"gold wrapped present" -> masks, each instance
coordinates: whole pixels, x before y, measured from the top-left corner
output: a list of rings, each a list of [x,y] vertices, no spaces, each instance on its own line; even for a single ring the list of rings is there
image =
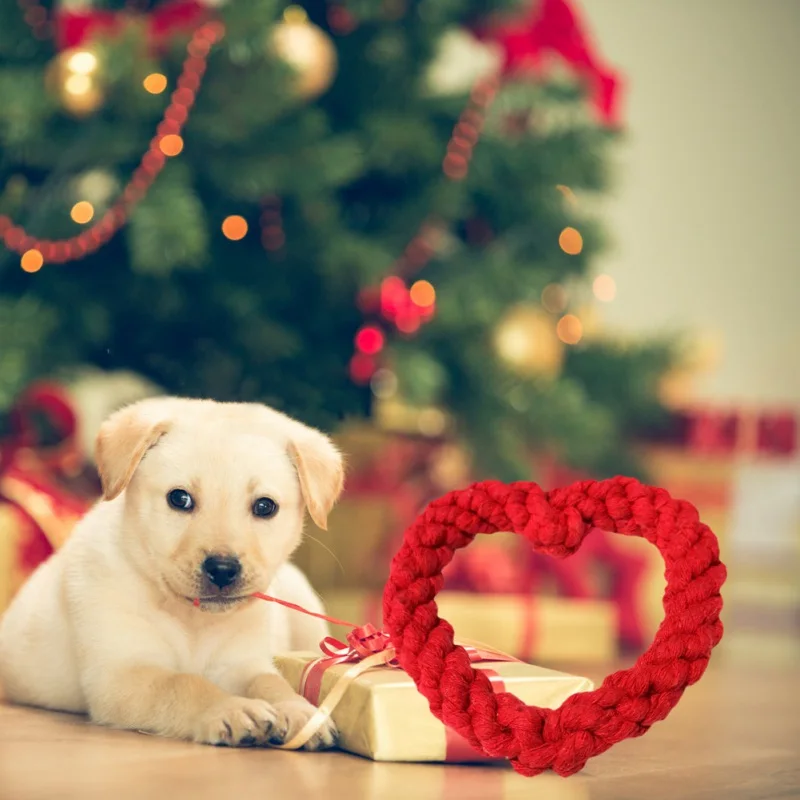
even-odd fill
[[[339,746],[344,750],[378,761],[475,763],[490,760],[432,714],[427,701],[407,674],[398,668],[386,664],[384,654],[364,654],[363,660],[349,658],[342,653],[320,658],[318,653],[290,653],[276,658],[276,666],[294,689],[320,708],[317,721],[313,719],[296,741],[287,743],[289,750],[302,745],[302,736],[309,737],[328,712],[340,731]],[[510,691],[527,704],[547,708],[556,708],[571,695],[593,689],[593,684],[588,679],[515,661],[495,651],[485,651],[478,645],[469,648],[474,668],[486,671],[496,692]]]
[[[436,598],[440,616],[452,624],[457,636],[472,640],[489,641],[500,650],[526,661],[550,664],[604,664],[618,657],[618,609],[612,601],[576,599],[552,596],[489,594],[443,591]],[[322,592],[326,609],[332,616],[346,620],[368,620],[376,625],[381,625],[381,595],[376,591],[338,591]]]
[[[9,605],[13,597],[34,570],[56,550],[61,547],[88,504],[67,494],[36,473],[23,471],[12,467],[0,475],[0,614]]]

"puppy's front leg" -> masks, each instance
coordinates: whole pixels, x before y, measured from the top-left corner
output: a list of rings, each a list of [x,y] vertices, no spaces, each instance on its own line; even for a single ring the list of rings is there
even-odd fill
[[[102,674],[86,682],[85,687],[90,716],[96,722],[110,726],[144,731],[208,744],[242,746],[267,743],[276,736],[277,711],[263,698],[233,696],[198,675],[179,673],[156,666],[140,665],[105,665]]]
[[[279,721],[276,727],[286,728],[282,740],[285,743],[295,736],[317,710],[312,704],[296,693],[280,675],[269,673],[260,673],[249,682],[245,693],[247,697],[265,700],[274,706],[279,716]],[[328,749],[334,746],[338,737],[338,732],[335,725],[331,719],[327,719],[320,728],[302,747],[307,750],[319,750]]]
[[[274,724],[270,744],[281,744],[287,742],[294,737],[317,711],[316,707],[295,692],[287,681],[276,672],[270,658],[220,664],[210,677],[215,683],[236,694],[240,694],[255,702],[266,702],[274,709],[277,718]],[[324,750],[335,746],[338,735],[335,724],[328,718],[320,728],[302,747],[307,750]]]

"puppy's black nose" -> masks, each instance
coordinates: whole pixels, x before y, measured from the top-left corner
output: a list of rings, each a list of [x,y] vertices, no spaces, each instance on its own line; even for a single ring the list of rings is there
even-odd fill
[[[228,556],[210,556],[204,560],[202,566],[203,572],[214,585],[221,589],[233,584],[241,572],[241,566],[240,562],[237,558]]]

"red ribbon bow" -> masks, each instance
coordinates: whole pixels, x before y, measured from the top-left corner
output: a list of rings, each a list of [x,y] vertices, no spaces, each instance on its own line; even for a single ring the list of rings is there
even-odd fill
[[[320,644],[321,651],[330,658],[336,659],[339,663],[362,660],[392,647],[391,640],[388,634],[378,629],[373,625],[368,623],[362,626],[356,627],[346,636],[347,644],[331,636],[326,637]],[[395,665],[393,660],[387,664]]]
[[[503,75],[514,75],[542,71],[544,58],[554,52],[563,58],[588,85],[597,112],[602,122],[613,127],[620,124],[619,92],[620,76],[604,63],[594,48],[583,21],[567,0],[538,0],[531,4],[531,10],[523,17],[499,21],[495,24],[482,22],[473,32],[481,39],[496,42],[503,50]]]

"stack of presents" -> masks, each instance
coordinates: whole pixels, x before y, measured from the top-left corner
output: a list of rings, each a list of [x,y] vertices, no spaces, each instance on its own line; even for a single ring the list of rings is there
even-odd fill
[[[563,561],[532,553],[522,538],[509,534],[482,536],[451,563],[438,602],[442,613],[464,637],[489,643],[524,660],[543,664],[604,664],[645,649],[662,618],[663,563],[658,552],[645,541],[593,531],[577,554]],[[733,570],[726,594],[727,621],[763,630],[765,625],[796,624],[797,592],[794,578],[800,546],[800,486],[797,469],[797,415],[791,412],[756,415],[697,409],[675,415],[673,427],[658,440],[643,444],[652,482],[697,505],[702,518],[720,538],[723,559]],[[325,532],[312,528],[294,560],[309,576],[333,617],[381,625],[381,591],[405,529],[432,499],[471,482],[470,465],[463,449],[447,437],[392,431],[386,426],[355,424],[340,431],[335,438],[348,457],[348,487]],[[44,382],[29,388],[13,411],[0,450],[0,612],[37,564],[63,544],[76,520],[95,499],[99,488],[92,470],[82,401],[73,389]],[[545,489],[562,485],[581,477],[551,464],[535,463],[531,472]],[[761,529],[754,530],[753,518],[761,521]]]
[[[645,541],[593,530],[573,558],[554,559],[531,552],[522,538],[508,533],[480,537],[450,563],[437,603],[442,616],[452,623],[458,638],[484,643],[518,661],[496,661],[490,654],[474,667],[490,669],[500,682],[529,703],[555,708],[569,695],[591,688],[591,682],[558,669],[599,670],[646,649],[663,617],[664,566],[659,553]],[[719,538],[724,561],[731,566],[724,618],[734,650],[770,649],[769,633],[798,647],[798,589],[796,580],[800,534],[797,459],[797,419],[794,413],[753,415],[700,410],[675,415],[673,428],[662,440],[643,443],[651,482],[692,503]],[[308,575],[334,618],[381,627],[381,591],[406,528],[432,499],[471,482],[470,464],[463,450],[448,437],[394,430],[379,425],[353,424],[335,436],[349,461],[347,489],[325,532],[311,528],[294,560]],[[81,433],[87,431],[73,394],[56,384],[32,386],[12,413],[0,452],[0,613],[36,565],[64,543],[79,516],[97,497],[98,487]],[[431,716],[407,675],[387,666],[361,674],[348,689],[334,717],[342,732],[343,749],[381,760],[434,761],[479,761],[469,746]],[[282,655],[278,664],[288,679],[305,688],[309,674],[318,673],[312,692],[318,700],[339,678],[348,665],[312,653]],[[417,703],[416,715],[428,725],[425,737],[395,737],[396,725],[381,723],[407,713]],[[582,477],[553,465],[536,462],[531,471],[545,489]],[[757,561],[776,526],[781,529],[770,565]],[[731,630],[745,633],[745,639],[731,637]],[[347,628],[332,631],[346,640]]]

